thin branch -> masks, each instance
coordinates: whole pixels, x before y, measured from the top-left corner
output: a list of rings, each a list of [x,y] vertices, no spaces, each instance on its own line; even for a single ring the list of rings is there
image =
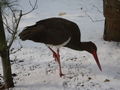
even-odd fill
[[[8,23],[8,22],[7,18],[3,15],[3,17],[5,21],[3,21],[3,23],[6,27],[8,32],[9,32],[11,35],[13,31],[10,27]]]
[[[86,16],[88,16],[92,22],[97,22],[104,21],[104,19],[98,20],[94,20],[90,15],[85,12]]]
[[[92,22],[94,22],[94,21],[90,15],[89,14],[88,15],[86,11],[85,14],[89,17]]]
[[[99,8],[95,5],[92,6],[95,7],[99,13],[102,13],[102,11],[98,9]]]
[[[29,0],[30,6],[31,4],[32,9],[26,13],[22,13],[22,10],[21,10],[18,18],[16,18],[14,11],[10,8],[13,14],[15,22],[14,21],[15,25],[14,23],[15,27],[14,28],[14,33],[13,34],[10,42],[8,46],[9,50],[10,49],[16,37],[18,26],[22,17],[22,16],[26,15],[30,13],[34,10],[35,10],[37,4],[37,0],[35,2],[34,7],[31,3],[30,0]]]
[[[34,7],[31,2],[30,0],[29,1],[29,3],[32,8],[34,8]]]
[[[14,49],[11,49],[11,53],[9,54],[14,54],[19,51],[23,48],[21,45],[19,49],[18,47],[18,49],[14,51]]]
[[[3,23],[6,27],[8,32],[11,34],[13,33],[13,31],[8,25],[8,23],[7,25],[4,21]]]
[[[36,0],[34,6],[32,5],[30,0],[29,1],[29,2],[32,8],[31,10],[27,12],[22,14],[22,16],[26,15],[30,13],[36,9],[37,3],[38,0]]]
[[[13,36],[12,34],[12,38],[8,46],[9,50],[12,45],[15,39],[17,32],[18,26],[22,17],[22,11],[21,9],[19,16],[19,17],[16,23],[16,27],[13,29],[15,30]]]
[[[32,8],[31,10],[25,13],[22,13],[22,10],[19,11],[19,15],[16,11],[17,11],[19,10],[15,10],[14,7],[9,4],[6,5],[10,11],[11,15],[12,13],[12,19],[11,17],[12,21],[11,19],[12,27],[13,28],[10,27],[8,21],[7,17],[4,16],[5,21],[4,24],[6,27],[8,31],[11,35],[11,38],[8,45],[8,47],[9,51],[13,43],[16,38],[16,36],[18,32],[18,28],[20,21],[22,17],[22,16],[26,15],[30,13],[36,9],[37,3],[38,0],[36,0],[34,5],[32,4],[30,0],[29,1],[29,3]]]
[[[11,6],[7,5],[9,9],[10,9],[12,13],[14,18],[16,19],[16,15],[15,15],[14,11]]]

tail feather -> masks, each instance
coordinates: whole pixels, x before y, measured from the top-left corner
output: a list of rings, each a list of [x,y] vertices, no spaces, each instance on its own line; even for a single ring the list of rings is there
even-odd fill
[[[21,40],[25,40],[29,39],[32,35],[32,32],[28,30],[26,30],[22,31],[19,35],[19,36]]]
[[[39,33],[40,34],[43,29],[44,31],[44,26],[40,25],[35,25],[37,24],[30,26],[29,26],[24,29],[19,35],[20,39],[25,40],[31,40],[35,38],[34,36],[37,36],[35,35]]]

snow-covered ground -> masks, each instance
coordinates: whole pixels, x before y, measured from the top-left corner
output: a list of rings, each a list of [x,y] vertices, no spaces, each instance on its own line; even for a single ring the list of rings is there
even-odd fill
[[[120,90],[120,43],[112,42],[107,42],[103,40],[104,24],[103,7],[102,9],[103,0],[39,0],[38,3],[38,9],[32,13],[24,17],[20,25],[20,28],[23,29],[23,27],[33,24],[39,20],[50,17],[62,17],[68,19],[77,23],[81,30],[82,37],[82,41],[92,41],[97,44],[98,50],[98,56],[102,66],[103,71],[101,72],[98,68],[94,60],[94,59],[89,53],[85,52],[76,51],[63,47],[60,49],[62,68],[63,72],[65,76],[61,78],[59,76],[58,65],[54,60],[50,51],[44,44],[37,43],[30,41],[21,41],[19,40],[23,47],[21,50],[14,54],[11,54],[12,66],[12,72],[18,75],[14,77],[15,86],[16,87],[11,90]],[[17,48],[19,47],[19,44],[17,40],[16,42],[13,46]],[[0,66],[0,72],[2,75],[2,69]],[[21,2],[24,7],[26,3]],[[27,0],[22,0],[25,1]]]

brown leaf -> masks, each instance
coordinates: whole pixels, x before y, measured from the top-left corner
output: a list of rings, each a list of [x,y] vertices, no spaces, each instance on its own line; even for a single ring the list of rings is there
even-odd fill
[[[109,79],[105,79],[104,82],[110,82],[110,80]]]

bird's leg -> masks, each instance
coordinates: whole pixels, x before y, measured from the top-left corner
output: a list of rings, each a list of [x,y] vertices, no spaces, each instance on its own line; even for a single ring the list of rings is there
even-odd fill
[[[59,65],[60,77],[64,76],[63,72],[62,74],[61,65],[60,58],[59,49],[57,49],[57,60]]]
[[[49,47],[48,47],[52,52],[53,53],[53,57],[55,60],[56,62],[57,60],[57,56],[56,52]]]
[[[59,69],[60,75],[59,73],[60,77],[64,76],[63,72],[62,74],[61,66],[60,59],[59,49],[57,49],[57,53],[49,47],[48,47],[52,52],[53,54],[54,59],[55,57],[55,61],[57,61],[59,65]]]

